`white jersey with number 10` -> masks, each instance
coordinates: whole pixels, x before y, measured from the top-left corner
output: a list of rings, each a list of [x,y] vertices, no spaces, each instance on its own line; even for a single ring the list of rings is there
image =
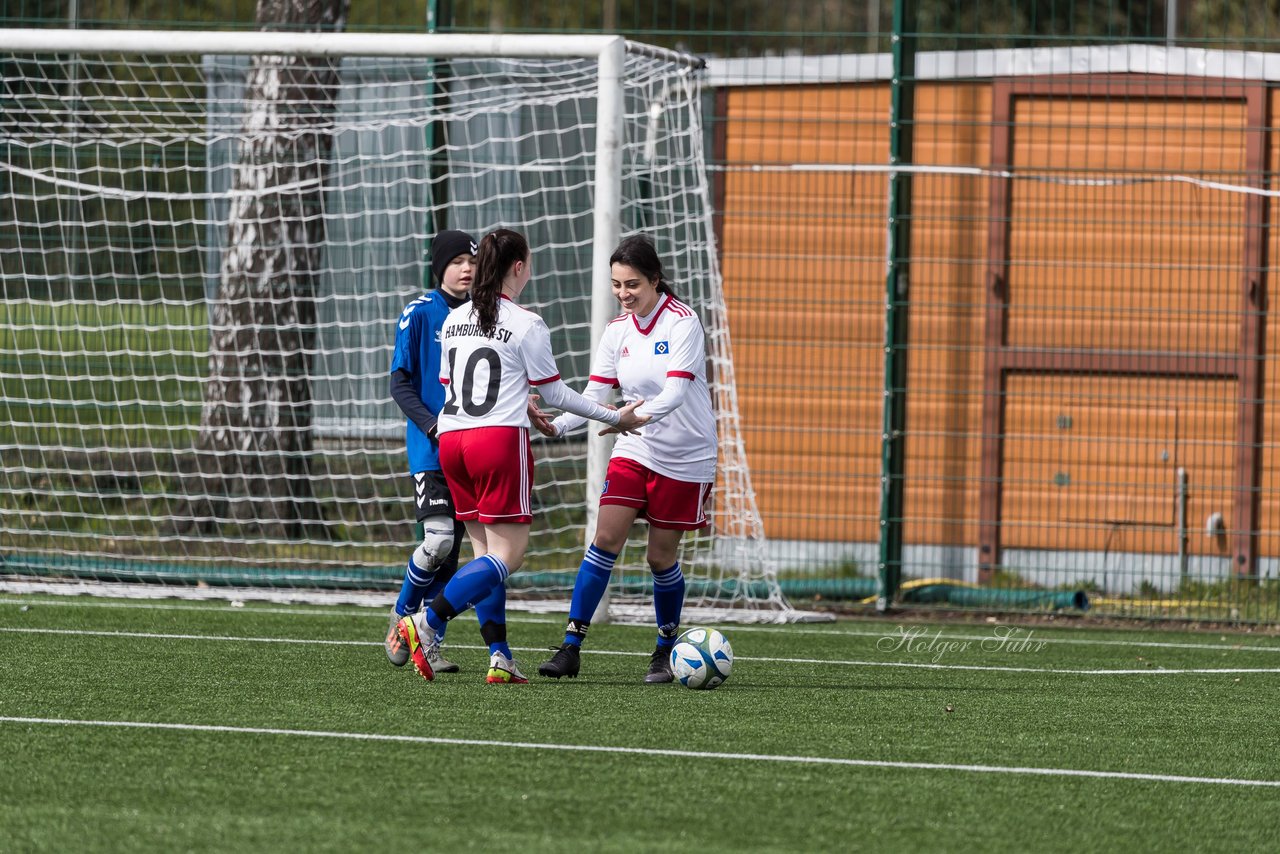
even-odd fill
[[[452,310],[441,328],[441,382],[446,388],[446,399],[438,417],[437,434],[483,427],[530,427],[527,411],[529,386],[538,386],[549,405],[607,424],[618,424],[619,414],[570,390],[561,380],[552,353],[548,328],[540,317],[505,298],[499,299],[497,323],[491,335],[485,335],[481,330],[473,302]]]
[[[505,298],[499,300],[498,321],[492,336],[482,334],[473,304],[468,303],[452,311],[441,328],[441,383],[445,385],[446,398],[438,419],[438,433],[492,426],[530,427],[527,410],[529,386],[550,383],[560,379],[551,348],[549,332],[542,318]]]

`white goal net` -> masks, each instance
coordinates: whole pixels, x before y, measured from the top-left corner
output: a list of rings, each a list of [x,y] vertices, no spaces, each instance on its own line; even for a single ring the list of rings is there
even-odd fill
[[[783,620],[790,614],[767,559],[739,427],[726,314],[712,231],[700,70],[690,58],[608,37],[375,36],[0,30],[4,109],[0,116],[0,389],[8,428],[0,442],[0,581],[143,581],[167,593],[194,586],[241,591],[392,591],[416,539],[401,416],[388,391],[388,373],[398,313],[429,282],[430,236],[445,227],[480,235],[501,225],[525,232],[534,250],[535,277],[523,300],[549,322],[562,375],[576,389],[585,384],[595,325],[610,315],[607,258],[619,236],[642,231],[653,238],[681,297],[699,309],[707,329],[722,452],[713,528],[687,540],[682,554],[692,614],[707,606],[728,618]],[[514,599],[564,601],[581,555],[606,447],[581,439],[538,443],[533,540],[526,568],[509,582]],[[610,602],[620,615],[651,595],[639,525],[615,573]]]

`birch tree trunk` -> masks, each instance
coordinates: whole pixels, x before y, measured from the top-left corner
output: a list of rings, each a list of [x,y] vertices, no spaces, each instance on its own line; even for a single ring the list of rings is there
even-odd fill
[[[326,165],[332,145],[332,118],[338,82],[338,63],[324,58],[254,56],[246,82],[246,116],[239,156],[233,180],[227,242],[212,319],[209,360],[196,455],[200,472],[200,494],[193,502],[192,519],[208,532],[231,520],[268,538],[295,538],[323,528],[312,488],[310,461],[313,445],[310,375],[316,336],[316,286],[326,234],[322,215]],[[345,27],[348,0],[258,0],[257,21],[260,30],[335,31]]]

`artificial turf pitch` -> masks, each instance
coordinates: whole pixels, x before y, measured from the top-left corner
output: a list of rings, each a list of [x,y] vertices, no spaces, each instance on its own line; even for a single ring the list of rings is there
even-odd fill
[[[451,627],[445,650],[464,670],[429,683],[386,662],[380,645],[387,612],[349,607],[291,607],[5,595],[0,601],[0,849],[18,851],[467,851],[889,851],[1270,850],[1280,798],[1280,640],[1263,634],[1097,629],[1081,619],[1061,628],[859,620],[781,627],[723,625],[736,656],[730,681],[711,693],[641,684],[654,636],[648,627],[593,626],[579,679],[556,682],[535,675],[561,634],[561,618],[511,613],[510,638],[531,685],[485,686],[486,661],[474,620],[465,614]]]

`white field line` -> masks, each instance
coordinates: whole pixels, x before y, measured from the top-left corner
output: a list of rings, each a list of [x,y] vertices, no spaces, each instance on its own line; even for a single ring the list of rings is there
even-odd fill
[[[734,625],[732,634],[747,632],[782,632],[788,634],[804,634],[875,638],[901,638],[903,629],[930,628],[929,637],[944,640],[1010,642],[1023,639],[1052,644],[1133,648],[1177,649],[1246,652],[1280,653],[1280,645],[1264,646],[1240,643],[1208,643],[1048,637],[1041,635],[1039,627],[1027,628],[1005,625],[1006,630],[1013,629],[1021,633],[1015,636],[983,635],[944,632],[934,627],[901,624],[893,626],[886,625],[883,631],[836,627],[828,629],[803,628],[795,625],[781,626]],[[144,601],[86,601],[84,597],[62,597],[54,599],[10,598],[0,597],[0,604],[134,609],[249,614],[282,614],[314,616],[352,616],[386,618],[388,610],[385,606],[376,609],[346,609],[335,605],[318,608],[288,607],[246,607],[229,603],[219,606],[181,605]],[[538,624],[563,623],[563,616],[547,617],[508,614],[508,622]]]
[[[753,762],[765,762],[914,770],[971,772],[977,773],[1130,780],[1148,782],[1184,783],[1248,787],[1280,788],[1280,781],[1061,768],[888,761],[815,756],[712,752],[630,747],[465,739],[386,734],[150,722],[86,720],[0,716],[0,722],[31,725],[74,726],[233,734],[272,735],[364,741],[573,752],[597,753]]]
[[[254,614],[280,614],[310,616],[346,616],[386,618],[393,602],[391,598],[379,606],[359,606],[343,607],[339,605],[312,607],[289,606],[265,607],[254,605],[246,606],[244,602],[228,600],[219,605],[210,604],[206,605],[197,604],[183,605],[143,599],[126,601],[112,600],[90,600],[85,597],[32,598],[28,596],[15,597],[0,597],[0,604],[6,604],[48,607],[89,607],[157,611],[185,611],[207,613]],[[508,622],[531,623],[562,623],[564,618],[557,616],[536,617],[524,614],[514,615],[508,613]]]
[[[946,664],[934,662],[923,662],[736,656],[737,661],[794,664],[811,664],[824,666],[877,667],[950,671],[969,671],[1101,676],[1112,675],[1280,674],[1280,667],[1266,668],[1174,668],[1078,669]],[[342,646],[381,647],[383,643],[374,641],[188,634],[40,628],[30,627],[0,627],[0,633],[104,637],[212,642],[267,643],[310,646]],[[650,656],[650,652],[638,652],[592,649],[589,655]],[[519,652],[548,652],[548,647],[512,647]],[[465,650],[488,649],[478,645],[450,644],[450,648]]]
[[[383,646],[380,641],[351,640],[223,635],[212,635],[173,633],[134,632],[110,630],[91,630],[19,627],[0,627],[0,632],[24,634],[111,637],[145,639],[253,643],[270,643],[290,645],[333,646]],[[452,649],[479,649],[479,646],[449,644]]]

